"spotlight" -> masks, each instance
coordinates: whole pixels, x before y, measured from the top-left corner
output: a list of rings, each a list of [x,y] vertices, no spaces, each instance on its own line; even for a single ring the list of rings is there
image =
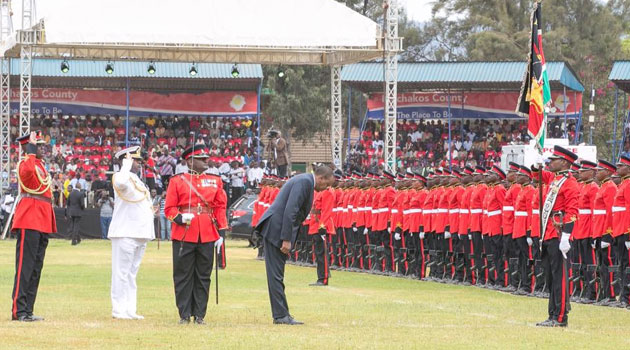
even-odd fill
[[[282,78],[281,79],[285,77],[286,75],[286,74],[283,68],[281,66],[278,70],[277,74],[278,78]]]
[[[155,66],[153,62],[152,62],[150,63],[149,64],[147,70],[148,73],[152,75],[155,74],[156,70]]]
[[[238,78],[239,74],[240,74],[238,68],[237,64],[234,64],[231,71],[231,74],[233,78]]]
[[[198,72],[197,73],[197,69],[195,63],[193,62],[189,71],[189,74],[192,76],[196,76]]]
[[[109,61],[106,65],[105,70],[107,74],[113,74],[114,70],[113,64],[110,62]]]
[[[61,67],[60,68],[62,73],[68,73],[70,69],[67,60],[65,60],[61,63]]]

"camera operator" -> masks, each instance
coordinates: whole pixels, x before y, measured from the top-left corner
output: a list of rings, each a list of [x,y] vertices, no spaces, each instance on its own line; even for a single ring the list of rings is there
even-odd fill
[[[97,202],[97,207],[100,208],[100,213],[101,233],[102,239],[107,239],[108,230],[112,219],[114,204],[114,200],[110,195],[108,190],[104,189],[100,189],[97,193],[99,198]]]
[[[245,172],[238,161],[231,161],[231,169],[229,173],[230,179],[231,194],[230,199],[229,205],[235,202],[244,192],[244,180]]]

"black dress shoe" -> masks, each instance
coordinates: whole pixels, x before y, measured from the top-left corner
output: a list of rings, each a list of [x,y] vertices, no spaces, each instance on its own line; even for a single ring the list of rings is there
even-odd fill
[[[189,324],[190,322],[190,318],[181,318],[178,323],[178,324],[182,325]]]
[[[552,327],[553,325],[554,320],[550,318],[546,320],[538,323],[535,325],[538,327]]]
[[[273,323],[275,324],[294,325],[301,325],[304,323],[294,319],[293,317],[289,316],[284,316],[286,317],[275,319],[274,319]]]
[[[34,322],[35,320],[32,316],[28,315],[24,315],[22,316],[18,316],[18,318],[14,320],[16,321],[21,322]]]
[[[317,281],[317,282],[309,284],[309,286],[327,286],[327,284],[322,283],[324,282]]]
[[[556,320],[553,320],[552,323],[551,327],[566,327],[568,326],[568,322],[560,322]]]
[[[194,317],[194,323],[200,325],[204,325],[207,323],[203,320],[205,319],[201,317]]]

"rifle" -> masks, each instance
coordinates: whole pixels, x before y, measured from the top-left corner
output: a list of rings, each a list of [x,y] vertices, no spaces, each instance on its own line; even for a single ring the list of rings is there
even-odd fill
[[[1,239],[4,240],[11,225],[12,220],[18,203],[19,201],[19,196],[17,197],[13,203],[13,205],[10,213],[4,226]]]

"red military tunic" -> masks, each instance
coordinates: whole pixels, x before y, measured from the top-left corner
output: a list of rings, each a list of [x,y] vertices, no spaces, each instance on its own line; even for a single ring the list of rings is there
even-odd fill
[[[393,202],[396,191],[392,186],[387,186],[386,188],[382,189],[381,196],[379,196],[379,203],[378,205],[379,211],[377,215],[376,225],[376,230],[379,231],[386,230],[388,227],[388,221],[390,217],[390,206]]]
[[[213,242],[219,239],[218,230],[227,229],[226,211],[227,199],[221,178],[217,176],[208,174],[192,174],[188,173],[178,175],[171,178],[168,186],[164,210],[165,215],[171,222],[180,214],[188,212],[196,214],[189,225],[180,225],[173,222],[171,233],[173,240],[195,243],[204,243]],[[205,203],[190,187],[183,178],[184,176],[204,199]]]
[[[577,180],[571,174],[567,174],[567,179],[559,191],[554,204],[552,211],[564,211],[563,224],[569,223],[577,220],[578,210],[578,204],[579,188]],[[545,198],[546,198],[553,182],[561,179],[566,175],[560,174],[556,174],[545,171],[543,171],[543,180],[548,186],[545,193]],[[554,227],[552,217],[550,216],[545,229],[544,239],[545,241],[556,238],[560,238],[556,228]]]
[[[252,223],[251,222],[252,227],[256,227],[258,223],[258,221],[263,212],[264,205],[263,202],[265,196],[268,191],[268,187],[264,185],[261,189],[253,206]]]
[[[592,238],[599,238],[607,234],[612,234],[612,208],[615,195],[618,187],[609,179],[602,184],[596,195],[593,208],[593,233]]]
[[[373,214],[374,208],[378,203],[376,198],[378,193],[376,188],[369,188],[366,192],[364,219],[365,221],[365,227],[371,230],[373,226],[373,219],[375,215]]]
[[[488,191],[491,195],[488,203],[487,210],[487,220],[488,232],[490,236],[494,236],[502,234],[502,209],[504,205],[505,195],[507,191],[503,185],[499,184],[492,187],[492,191]]]
[[[354,220],[356,227],[365,227],[365,217],[366,207],[365,209],[366,203],[367,191],[363,189],[359,189],[357,194],[355,198],[355,205],[356,211],[353,216],[354,216]]]
[[[422,207],[422,219],[421,223],[422,231],[426,233],[431,231],[432,221],[433,217],[432,212],[433,214],[433,206],[435,194],[436,193],[434,189],[430,189],[426,195],[424,203]]]
[[[578,201],[578,217],[572,235],[572,239],[586,239],[592,237],[593,227],[593,213],[595,198],[599,189],[598,185],[594,182],[584,183],[581,188]]]
[[[449,195],[448,206],[449,213],[448,214],[448,219],[447,226],[449,226],[450,232],[452,234],[459,233],[459,219],[461,203],[464,191],[466,190],[463,187],[458,185],[452,188]]]
[[[504,204],[502,210],[502,219],[503,235],[509,235],[513,233],[513,227],[515,218],[514,215],[516,198],[521,190],[521,185],[517,183],[513,183],[505,195]]]
[[[613,238],[630,232],[630,178],[626,177],[618,187],[614,200],[612,210]]]
[[[467,235],[470,227],[470,206],[472,194],[476,186],[473,185],[469,185],[464,188],[461,199],[460,204],[460,208],[458,222],[458,230],[457,232],[461,235]]]
[[[51,178],[45,168],[43,161],[37,158],[32,154],[26,154],[23,160],[18,163],[18,180],[22,195],[15,210],[12,226],[12,230],[24,229],[37,231],[48,234],[57,232],[56,225],[56,220],[52,204]]]
[[[409,189],[405,191],[407,195],[405,203],[403,205],[403,225],[402,229],[407,232],[412,233],[412,229],[413,217],[412,213],[410,212],[411,208],[411,203],[414,197],[417,193],[417,191],[413,189]]]
[[[448,192],[450,192],[450,188],[441,187],[441,186],[436,189],[436,194],[434,200],[434,205],[432,229],[435,233],[443,233],[446,225],[446,221],[448,214],[448,208],[447,210],[448,202]]]
[[[527,231],[531,231],[532,205],[532,201],[533,197],[537,197],[537,190],[531,185],[521,186],[515,199],[514,206],[514,217],[512,234],[512,238],[515,239],[527,236]]]
[[[407,201],[407,192],[402,190],[397,190],[394,195],[394,199],[391,205],[390,216],[390,229],[392,233],[398,228],[403,229],[403,214],[405,202]]]
[[[531,237],[536,238],[541,237],[540,230],[540,203],[539,192],[538,188],[534,188],[534,194],[532,197],[532,205],[531,216],[528,221],[531,232]],[[543,184],[543,197],[546,192],[547,186]],[[544,196],[542,200],[544,201]]]
[[[483,208],[483,201],[488,188],[487,184],[479,184],[475,185],[471,195],[470,204],[470,232],[482,232]]]
[[[416,193],[412,198],[410,202],[410,207],[408,210],[411,216],[410,223],[410,232],[414,233],[418,233],[421,225],[422,227],[423,211],[423,206],[425,201],[428,194],[428,190],[423,189],[416,192]]]
[[[335,228],[333,214],[333,210],[335,194],[333,189],[329,189],[315,193],[313,208],[311,212],[311,219],[308,234],[317,234],[320,229],[325,229],[327,234],[335,234]]]

